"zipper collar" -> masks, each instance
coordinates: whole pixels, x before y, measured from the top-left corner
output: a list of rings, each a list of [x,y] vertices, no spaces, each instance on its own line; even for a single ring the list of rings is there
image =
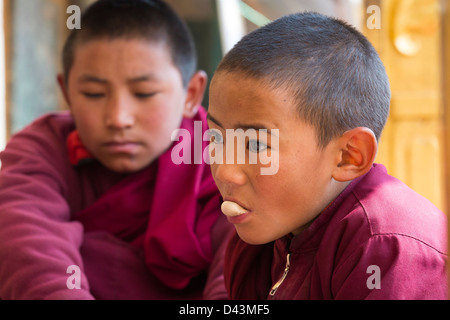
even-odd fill
[[[285,268],[283,273],[279,280],[274,284],[269,293],[269,297],[270,296],[273,298],[278,289],[284,281],[289,272],[290,268],[290,259],[291,253],[288,253],[287,255]]]

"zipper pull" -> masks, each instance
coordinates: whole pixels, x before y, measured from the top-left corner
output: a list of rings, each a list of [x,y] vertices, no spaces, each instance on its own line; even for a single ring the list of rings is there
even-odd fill
[[[287,256],[287,260],[286,264],[285,269],[282,276],[281,277],[274,285],[271,289],[269,293],[270,296],[274,296],[277,290],[281,285],[285,279],[289,271],[290,267],[290,253],[288,253]]]

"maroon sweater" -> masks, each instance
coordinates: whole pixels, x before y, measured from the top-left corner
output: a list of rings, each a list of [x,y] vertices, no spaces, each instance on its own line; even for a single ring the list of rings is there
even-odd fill
[[[227,297],[223,281],[223,252],[225,235],[232,228],[220,212],[221,198],[212,178],[209,166],[205,163],[192,165],[186,164],[175,165],[171,159],[171,150],[167,151],[148,167],[139,172],[125,175],[110,171],[95,160],[74,167],[70,162],[66,139],[75,128],[72,117],[67,113],[45,115],[13,137],[1,156],[2,166],[0,173],[0,299],[214,299]],[[195,119],[184,119],[181,127],[193,133],[195,121],[200,121],[206,130],[206,112],[201,108]],[[76,270],[73,266],[79,267],[80,288],[74,288]]]
[[[445,215],[427,200],[413,191],[400,181],[388,175],[385,168],[380,165],[374,165],[370,172],[352,182],[318,218],[302,233],[294,237],[288,236],[266,245],[247,245],[235,235],[228,248],[225,269],[225,280],[232,299],[447,299],[446,263],[447,257],[447,225]]]

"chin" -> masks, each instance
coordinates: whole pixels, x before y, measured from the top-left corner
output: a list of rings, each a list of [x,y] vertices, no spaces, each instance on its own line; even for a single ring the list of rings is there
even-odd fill
[[[119,173],[123,173],[123,174],[136,172],[141,170],[147,167],[151,162],[142,163],[138,163],[134,161],[130,161],[130,160],[126,161],[120,160],[122,161],[113,161],[105,163],[102,163],[104,166],[113,171]]]
[[[251,232],[246,232],[237,227],[236,229],[237,233],[241,239],[243,241],[251,245],[261,245],[269,243],[278,239],[279,238],[273,237],[272,238],[269,234],[261,232],[257,232],[256,230]]]

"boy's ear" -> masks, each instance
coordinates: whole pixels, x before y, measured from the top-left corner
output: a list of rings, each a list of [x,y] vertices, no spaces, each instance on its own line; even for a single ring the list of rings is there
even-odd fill
[[[65,77],[61,74],[58,74],[57,77],[57,81],[58,83],[65,100],[67,103],[70,108],[70,101],[68,95],[68,93],[66,85],[64,78]]]
[[[343,182],[352,180],[368,172],[371,168],[377,152],[377,140],[372,130],[365,127],[358,127],[344,133],[338,140],[339,152],[336,166],[334,168],[332,176],[335,180]]]
[[[202,102],[206,88],[208,78],[206,72],[200,70],[195,73],[190,80],[187,86],[187,92],[184,111],[183,115],[187,118],[191,118],[195,116],[198,110],[198,109]]]

